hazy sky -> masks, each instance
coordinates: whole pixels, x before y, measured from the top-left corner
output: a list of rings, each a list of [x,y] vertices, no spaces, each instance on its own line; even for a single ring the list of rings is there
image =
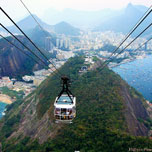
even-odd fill
[[[100,10],[105,8],[120,9],[124,7],[126,7],[127,4],[130,3],[138,5],[144,5],[148,7],[150,7],[152,4],[152,0],[22,0],[27,6],[34,15],[35,13],[38,17],[42,17],[45,11],[50,8],[54,8],[61,11],[65,8],[70,8],[78,10]],[[27,12],[21,3],[20,0],[0,0],[0,6],[16,21],[17,21],[22,18],[28,14]],[[0,12],[0,22],[1,22],[6,25],[9,25],[10,23],[4,15]]]

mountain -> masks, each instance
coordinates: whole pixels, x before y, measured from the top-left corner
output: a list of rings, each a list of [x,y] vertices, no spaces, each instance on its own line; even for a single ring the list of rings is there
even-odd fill
[[[54,32],[58,34],[70,35],[74,36],[78,36],[80,33],[80,29],[74,27],[67,23],[62,21],[63,22],[57,23],[59,24],[54,25]]]
[[[129,32],[139,20],[148,9],[149,8],[147,8],[143,6],[133,5],[130,3],[124,10],[123,12],[116,16],[109,18],[107,18],[107,20],[102,22],[101,24],[94,29],[94,31],[105,31],[110,30],[116,32],[121,32],[125,34]],[[151,23],[152,15],[151,13],[146,19],[139,27],[135,32],[133,35],[134,36],[138,34]],[[148,34],[152,32],[151,28],[150,30],[145,32],[144,35],[150,35]]]
[[[80,34],[80,29],[74,27],[66,22],[64,22],[62,21],[54,25],[49,25],[44,22],[38,17],[35,15],[33,15],[37,21],[43,28],[44,30],[49,32],[50,33],[54,36],[56,34],[62,34],[76,36]],[[17,23],[18,26],[26,33],[30,33],[36,29],[37,28],[38,30],[38,25],[33,18],[30,15],[18,22]],[[6,27],[13,33],[21,34],[17,28],[13,25],[13,26]],[[7,32],[1,28],[0,27],[0,32]],[[42,29],[41,30],[43,33]]]
[[[34,70],[35,63],[32,59],[28,57],[21,52],[6,41],[4,39],[0,39],[0,77],[5,76],[20,78],[22,76],[26,74],[32,74],[33,68]],[[11,37],[8,37],[9,40],[20,48],[24,50],[23,46],[20,44],[15,40]],[[31,46],[27,40],[22,36],[18,36],[18,38],[25,42],[23,43],[28,46]],[[30,55],[30,52],[29,54],[26,50],[24,51]]]
[[[57,9],[50,8],[44,13],[43,18],[44,21],[50,24],[56,24],[63,21],[70,23],[71,25],[75,25],[77,27],[83,29],[96,27],[94,26],[99,25],[100,22],[101,24],[101,21],[106,19],[108,17],[115,15],[119,13],[119,11],[117,11],[109,9],[105,9],[97,11],[85,11],[75,10],[68,8],[65,9],[61,11],[55,10]]]
[[[45,67],[41,66],[36,64],[34,60],[25,55],[16,48],[3,39],[0,39],[0,77],[5,76],[20,78],[24,75],[28,74],[32,74],[34,70],[37,70]],[[51,41],[55,44],[56,40],[55,36],[45,31],[42,31],[39,27],[35,27],[34,29],[29,30],[27,35],[32,39],[32,40],[41,50],[48,58],[52,57],[50,53],[47,51],[45,51],[45,41],[46,37],[51,37]],[[41,58],[44,59],[44,58],[29,41],[23,36],[18,35],[17,37],[28,47],[34,52]],[[24,50],[27,54],[33,57],[38,61],[40,60],[38,59],[37,59],[16,40],[15,39],[11,37],[7,37],[12,43],[16,45],[20,48]],[[44,63],[39,63],[42,64]]]
[[[18,26],[25,32],[36,27],[37,25],[37,24],[31,16],[30,15],[26,17],[25,18],[18,22],[17,23]],[[35,15],[33,15],[40,25],[46,29],[50,27],[51,26],[45,23],[39,18]],[[11,31],[11,32],[20,34],[19,30],[13,25],[13,26],[6,27]],[[5,31],[3,30],[1,29],[1,31]]]
[[[44,151],[42,152],[57,151],[63,152],[66,151],[103,151],[107,152],[112,151],[120,151],[127,152],[129,148],[137,147],[141,149],[148,149],[152,147],[152,142],[149,138],[143,136],[148,136],[152,123],[149,114],[146,109],[147,105],[146,102],[141,95],[124,81],[115,73],[107,68],[101,71],[99,67],[102,64],[98,61],[95,66],[88,72],[82,75],[79,75],[78,71],[84,64],[84,57],[76,57],[70,59],[64,66],[59,69],[62,74],[71,77],[72,82],[71,90],[77,99],[77,115],[72,124],[60,123],[55,123],[53,112],[54,106],[53,108],[54,101],[61,89],[60,86],[60,81],[56,74],[50,76],[31,94],[23,100],[20,100],[8,106],[5,117],[0,122],[0,142],[3,151],[17,152],[24,151]]]
[[[142,5],[134,5],[134,7],[135,7],[142,12],[146,12],[148,8],[146,6]],[[127,4],[130,5],[132,4]]]
[[[69,9],[65,9],[61,11],[56,10],[51,8],[47,10],[44,13],[42,20],[35,15],[34,16],[43,28],[48,31],[52,33],[56,32],[63,33],[67,35],[71,34],[75,36],[75,32],[79,34],[79,29],[74,28],[76,27],[79,28],[83,30],[90,29],[94,31],[104,31],[111,30],[115,32],[121,32],[125,34],[129,32],[131,28],[132,28],[148,9],[148,8],[142,5],[132,5],[130,2],[127,7],[119,10],[106,9],[95,11],[84,11]],[[17,23],[24,31],[27,31],[32,29],[36,27],[37,25],[36,23],[31,16],[27,16],[27,17],[23,19]],[[147,17],[147,18],[141,25],[137,31],[135,32],[134,36],[146,27],[150,22],[151,24],[152,14]],[[10,26],[9,29],[15,33],[19,33],[19,32],[14,26]],[[144,35],[149,36],[152,31],[150,30],[144,33]],[[74,34],[68,30],[68,29],[70,25],[74,26],[75,27],[70,27],[71,31],[74,31]],[[71,24],[66,26],[65,25],[65,24]],[[0,31],[5,31],[1,29],[0,29]],[[63,28],[66,27],[65,29]]]
[[[50,37],[50,42],[51,40],[52,44],[56,45],[56,34],[53,32],[51,32],[51,33],[46,30],[45,31],[39,28],[41,27],[37,26],[36,27],[27,31],[27,35],[30,37],[33,42],[35,42],[35,44],[41,48],[45,49],[46,45],[45,47],[45,41],[47,37]]]

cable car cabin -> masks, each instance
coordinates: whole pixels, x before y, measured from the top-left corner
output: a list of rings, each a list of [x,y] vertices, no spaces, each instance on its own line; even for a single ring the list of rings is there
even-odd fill
[[[54,104],[54,114],[56,121],[57,122],[61,121],[63,122],[67,122],[71,123],[74,118],[75,118],[76,114],[76,97],[72,96],[73,95],[68,96],[67,94],[62,94],[59,98],[57,97]]]

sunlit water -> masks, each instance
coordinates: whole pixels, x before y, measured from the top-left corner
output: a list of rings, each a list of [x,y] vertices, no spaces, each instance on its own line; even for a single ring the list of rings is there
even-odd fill
[[[4,113],[3,113],[7,104],[0,102],[0,119],[1,119]]]
[[[128,82],[128,84],[132,86],[141,93],[145,98],[146,99],[152,101],[152,56],[149,56],[143,59],[140,59],[127,63],[121,65],[114,68],[113,67],[113,71],[114,71],[120,75],[124,80]]]

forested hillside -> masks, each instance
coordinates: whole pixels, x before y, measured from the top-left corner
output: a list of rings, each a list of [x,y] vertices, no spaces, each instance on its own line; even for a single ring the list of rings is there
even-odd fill
[[[103,70],[100,69],[100,63],[88,72],[81,75],[79,75],[79,70],[84,64],[84,57],[76,57],[71,59],[60,69],[60,72],[70,77],[73,83],[72,82],[71,90],[77,99],[77,115],[72,124],[66,124],[60,123],[56,124],[53,115],[53,105],[55,98],[60,91],[60,80],[56,74],[49,77],[39,86],[37,90],[27,97],[23,101],[19,100],[8,107],[6,115],[0,122],[0,140],[3,152],[7,151],[14,152],[28,151],[35,152],[44,152],[53,151],[57,152],[66,151],[87,151],[124,152],[129,150],[129,148],[152,148],[152,142],[148,137],[151,125],[151,121],[148,113],[145,108],[147,106],[145,101],[141,95],[128,85],[115,73],[107,68]]]

